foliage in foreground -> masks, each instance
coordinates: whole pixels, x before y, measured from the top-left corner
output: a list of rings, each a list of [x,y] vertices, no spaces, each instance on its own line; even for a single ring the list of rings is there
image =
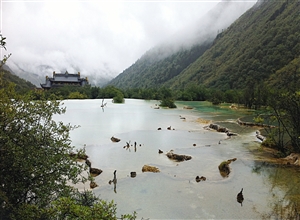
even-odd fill
[[[105,219],[117,219],[116,214],[116,205],[112,202],[108,203],[99,199],[94,199],[94,202],[87,203],[84,199],[76,199],[76,197],[81,197],[79,192],[75,193],[74,189],[69,186],[68,182],[76,183],[86,180],[80,176],[84,169],[83,165],[77,162],[69,154],[74,151],[69,138],[69,132],[76,127],[66,124],[58,123],[53,120],[53,115],[65,113],[65,109],[60,106],[61,102],[41,100],[32,101],[30,94],[24,95],[17,94],[12,85],[8,85],[0,90],[0,122],[0,178],[0,219],[7,219]],[[134,219],[134,215],[127,215],[127,219]]]
[[[70,156],[75,150],[71,143],[69,132],[77,127],[60,122],[56,122],[52,117],[65,113],[66,109],[61,106],[62,104],[53,97],[52,100],[46,100],[44,94],[40,92],[34,91],[24,94],[17,93],[13,84],[3,80],[3,75],[6,72],[1,72],[0,77],[0,219],[78,219],[117,219],[116,214],[116,205],[112,202],[107,202],[95,197],[90,191],[79,192],[68,184],[73,183],[84,182],[87,180],[81,175],[87,167],[77,161],[76,158]],[[121,216],[121,219],[135,219],[135,213],[132,215],[127,215]],[[1,39],[0,43],[0,47],[5,48],[5,39],[0,35]],[[1,67],[7,59],[6,58],[1,61]],[[82,154],[85,152],[79,149],[78,153]]]
[[[58,101],[52,101],[40,100],[32,101],[31,94],[23,95],[17,94],[14,90],[13,84],[0,90],[0,144],[0,219],[7,219],[107,219],[117,219],[116,214],[116,205],[112,202],[108,203],[97,198],[93,202],[87,203],[77,191],[77,197],[73,188],[68,185],[69,182],[76,183],[86,180],[81,175],[85,168],[82,164],[78,163],[74,158],[70,157],[70,153],[74,152],[74,148],[71,144],[69,132],[76,127],[58,122],[53,121],[53,115],[63,114],[65,110]],[[129,219],[135,219],[134,215],[126,215],[125,217]]]

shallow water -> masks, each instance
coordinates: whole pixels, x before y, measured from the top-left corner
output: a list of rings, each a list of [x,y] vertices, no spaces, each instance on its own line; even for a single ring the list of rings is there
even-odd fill
[[[85,147],[93,167],[102,169],[103,173],[94,179],[99,186],[92,191],[102,199],[116,201],[119,215],[136,211],[139,218],[162,219],[218,219],[222,218],[233,219],[256,219],[270,215],[275,218],[274,205],[286,195],[287,187],[283,184],[275,184],[271,174],[278,170],[276,167],[265,168],[256,162],[255,157],[250,150],[259,147],[259,143],[255,136],[255,128],[241,127],[235,123],[236,119],[253,113],[248,111],[232,110],[226,106],[220,107],[211,105],[207,102],[177,102],[178,109],[156,109],[158,102],[126,99],[125,104],[113,104],[110,100],[106,100],[107,105],[104,109],[100,107],[102,100],[65,100],[63,105],[67,107],[67,114],[55,118],[74,125],[81,125],[78,129],[71,132],[72,144],[78,148]],[[229,138],[223,133],[203,129],[204,124],[197,122],[199,118],[210,120],[228,128],[239,135],[235,137]],[[224,178],[219,174],[218,165],[223,161],[233,158],[238,159],[230,164],[231,170],[229,177]],[[192,155],[191,161],[177,162],[168,159],[165,153],[171,150],[178,154]],[[143,173],[142,168],[144,164],[156,166],[160,169],[160,173]],[[243,188],[244,199],[243,204],[237,203],[236,195]],[[107,183],[113,178],[113,171],[117,169],[117,182],[116,186]],[[207,181],[195,182],[195,176],[205,176]],[[114,143],[109,139],[113,136],[120,138],[120,142]],[[138,174],[134,179],[129,176],[132,170]],[[183,109],[185,105],[193,106],[193,110]],[[297,173],[293,181],[299,180],[298,171],[292,171]],[[129,149],[124,148],[127,141],[130,145]],[[158,154],[159,148],[164,154]],[[136,141],[136,150],[133,146]],[[171,126],[171,130],[166,129]],[[295,191],[293,195],[300,191]]]

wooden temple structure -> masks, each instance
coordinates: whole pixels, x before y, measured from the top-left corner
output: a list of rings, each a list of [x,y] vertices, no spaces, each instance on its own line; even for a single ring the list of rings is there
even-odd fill
[[[55,70],[53,73],[53,77],[50,77],[46,76],[46,81],[43,85],[42,83],[41,86],[43,89],[49,89],[57,87],[61,87],[66,85],[77,86],[84,86],[89,84],[87,77],[85,78],[80,78],[80,72],[73,74],[68,73],[67,71],[64,73],[55,73]]]

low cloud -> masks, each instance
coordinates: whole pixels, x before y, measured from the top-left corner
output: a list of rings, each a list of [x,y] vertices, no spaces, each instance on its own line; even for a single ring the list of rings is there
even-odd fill
[[[54,71],[58,72],[65,70],[72,72],[80,71],[84,75],[88,75],[114,77],[132,64],[148,50],[158,44],[163,42],[175,33],[190,27],[201,19],[205,13],[218,4],[218,1],[194,1],[190,2],[168,1],[63,1],[46,1],[34,1],[2,2],[2,14],[1,33],[7,37],[7,51],[1,50],[2,54],[13,53],[7,64],[13,68],[20,68],[27,72],[34,73],[42,76],[49,75]]]

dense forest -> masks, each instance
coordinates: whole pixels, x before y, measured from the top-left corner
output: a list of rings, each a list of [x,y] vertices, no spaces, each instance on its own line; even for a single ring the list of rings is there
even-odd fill
[[[251,88],[261,86],[261,82],[280,88],[288,87],[291,82],[294,86],[300,83],[299,79],[300,31],[299,27],[300,19],[299,13],[300,9],[300,5],[299,1],[259,1],[250,9],[225,30],[220,31],[212,42],[209,39],[205,42],[186,49],[183,48],[171,55],[158,60],[154,58],[158,56],[160,49],[156,48],[148,52],[134,64],[110,82],[110,85],[114,85],[120,88],[148,88],[158,86],[164,86],[174,89],[185,89],[192,85],[203,86],[223,90]]]
[[[143,56],[134,64],[117,77],[110,82],[109,85],[113,85],[119,88],[158,88],[164,85],[164,83],[168,81],[177,76],[200,56],[210,47],[211,43],[212,42],[208,41],[200,45],[196,45],[189,50],[182,48],[176,53],[166,57],[160,58],[164,52],[170,49],[166,47],[158,48],[153,48],[149,53]]]

